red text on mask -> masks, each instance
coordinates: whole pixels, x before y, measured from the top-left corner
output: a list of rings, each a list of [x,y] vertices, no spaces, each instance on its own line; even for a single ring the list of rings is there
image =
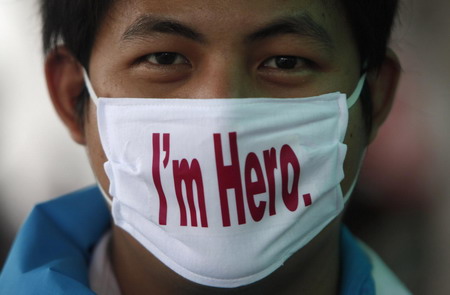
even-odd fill
[[[252,152],[246,156],[244,168],[245,196],[243,191],[240,161],[238,155],[237,132],[228,133],[231,164],[225,166],[221,134],[213,134],[216,169],[217,173],[219,199],[223,226],[227,227],[231,226],[230,201],[235,203],[237,221],[239,225],[247,223],[245,204],[247,204],[251,217],[256,222],[261,221],[267,211],[270,216],[276,215],[276,183],[275,171],[278,170],[281,175],[281,192],[283,203],[288,210],[294,212],[299,208],[299,197],[300,163],[293,149],[288,145],[283,145],[278,157],[276,148],[263,151],[264,170],[256,154]],[[172,161],[172,165],[175,193],[180,213],[180,226],[188,226],[188,211],[190,218],[190,225],[194,227],[199,226],[197,218],[199,214],[201,227],[208,227],[207,215],[202,173],[199,161],[194,158],[190,163],[185,159]],[[160,173],[161,151],[160,134],[156,132],[153,136],[153,159],[152,170],[153,180],[158,194],[160,206],[159,215],[159,224],[167,225],[167,213],[168,209],[166,196],[162,186]],[[165,155],[162,167],[167,168],[170,155],[170,134],[163,134],[163,151]],[[304,194],[303,199],[305,207],[312,205],[311,194]],[[268,200],[256,202],[255,196],[268,193]],[[234,200],[229,199],[228,190],[234,190]],[[182,187],[184,182],[186,197],[184,199]],[[194,183],[196,190],[197,201],[194,198]],[[183,200],[187,199],[187,206]]]
[[[268,204],[269,210],[269,215],[272,216],[276,214],[276,192],[275,172],[278,168],[277,153],[276,148],[263,151],[264,166],[267,185],[265,180],[262,166],[256,154],[252,152],[248,154],[245,161],[244,172],[246,199],[250,214],[253,220],[257,222],[263,218]],[[229,140],[231,161],[231,165],[224,165],[224,161],[221,134],[214,134],[214,143],[216,162],[217,174],[223,226],[227,227],[231,225],[229,205],[228,190],[234,190],[238,224],[246,224],[246,216],[244,206],[244,199],[242,187],[242,179],[240,171],[240,164],[238,154],[237,135],[236,131],[229,134]],[[281,188],[283,203],[288,210],[293,212],[297,210],[299,205],[299,197],[300,163],[293,149],[288,145],[284,145],[281,149],[279,156],[279,161],[281,177]],[[269,196],[268,201],[261,201],[257,204],[255,198],[256,195],[264,194],[268,191]],[[304,194],[303,199],[306,207],[312,205],[312,200],[310,194]],[[256,179],[252,180],[252,172],[256,175]],[[290,175],[289,165],[291,167],[292,175]]]

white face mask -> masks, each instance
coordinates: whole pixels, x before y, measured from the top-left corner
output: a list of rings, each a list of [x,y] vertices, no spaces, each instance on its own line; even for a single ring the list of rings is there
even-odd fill
[[[108,160],[103,166],[110,180],[109,194],[113,197],[112,212],[115,224],[124,229],[169,268],[189,280],[208,286],[231,288],[253,283],[269,275],[279,267],[292,255],[309,242],[340,213],[353,188],[343,198],[340,183],[344,176],[343,164],[347,148],[343,142],[348,122],[348,109],[358,100],[364,80],[362,76],[353,95],[347,100],[345,94],[335,93],[310,98],[178,99],[97,98],[85,72],[85,77],[89,92],[97,106],[98,124],[102,145]]]

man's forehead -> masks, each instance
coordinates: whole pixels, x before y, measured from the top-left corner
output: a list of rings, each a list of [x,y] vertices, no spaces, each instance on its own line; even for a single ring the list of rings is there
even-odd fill
[[[342,10],[329,6],[336,0],[286,0],[282,1],[278,0],[192,0],[188,2],[180,0],[133,0],[129,1],[118,1],[113,9],[111,9],[107,21],[107,27],[114,26],[114,31],[116,35],[120,34],[120,40],[129,38],[131,32],[142,32],[139,28],[152,27],[148,24],[166,20],[187,25],[200,31],[214,30],[218,33],[229,34],[231,30],[237,33],[247,33],[256,32],[258,28],[262,28],[279,22],[296,23],[298,28],[303,27],[311,32],[315,30],[316,35],[320,35],[325,39],[328,31],[327,27],[332,28],[331,22]]]
[[[147,14],[161,14],[170,17],[179,17],[191,15],[201,16],[202,20],[206,21],[211,25],[224,18],[242,23],[252,20],[265,19],[291,13],[295,14],[307,12],[313,15],[319,15],[323,17],[331,16],[343,12],[336,7],[337,0],[231,0],[192,0],[188,1],[182,0],[129,0],[125,1],[114,1],[113,5],[116,9],[110,9],[109,14],[116,16],[121,16],[130,21],[136,19],[136,15]],[[120,21],[119,17],[113,21]]]

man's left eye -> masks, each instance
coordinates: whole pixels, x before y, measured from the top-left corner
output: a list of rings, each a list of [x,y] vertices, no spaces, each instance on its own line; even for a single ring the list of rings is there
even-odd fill
[[[187,59],[182,55],[177,53],[171,52],[160,52],[156,53],[150,54],[146,56],[146,60],[150,63],[158,65],[169,65],[184,64],[188,63]]]
[[[306,65],[307,63],[305,59],[299,57],[291,56],[277,56],[267,59],[263,64],[263,66],[267,68],[274,68],[278,69],[289,70],[299,68]]]

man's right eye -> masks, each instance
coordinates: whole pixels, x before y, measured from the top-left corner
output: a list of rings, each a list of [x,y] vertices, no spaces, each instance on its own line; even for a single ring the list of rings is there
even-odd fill
[[[309,61],[303,58],[294,56],[276,56],[266,60],[263,65],[265,68],[269,68],[281,70],[294,70],[305,69],[305,67],[309,65]]]
[[[183,64],[187,64],[189,63],[187,59],[182,55],[177,53],[171,52],[160,52],[151,54],[145,56],[145,60],[150,63],[152,64],[159,65],[172,65]]]

